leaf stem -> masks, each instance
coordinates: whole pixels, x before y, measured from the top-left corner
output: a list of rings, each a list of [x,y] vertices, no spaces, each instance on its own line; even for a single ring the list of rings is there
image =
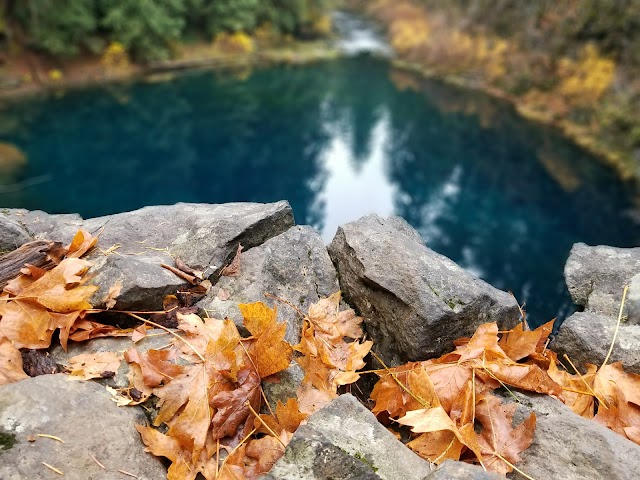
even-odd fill
[[[200,354],[190,342],[176,333],[165,327],[159,324],[143,318],[131,312],[125,312],[132,317],[149,324],[157,328],[159,328],[169,333],[183,342],[205,363],[205,358]]]
[[[258,421],[263,425],[274,438],[278,440],[278,442],[284,447],[282,448],[286,448],[286,446],[282,441],[278,435],[272,430],[254,409],[251,405],[249,401],[248,400],[245,404]]]
[[[613,350],[618,333],[623,313],[626,298],[629,287],[630,286],[626,285],[623,290],[623,294],[618,317],[613,337],[609,350],[600,368],[603,368],[608,362]]]

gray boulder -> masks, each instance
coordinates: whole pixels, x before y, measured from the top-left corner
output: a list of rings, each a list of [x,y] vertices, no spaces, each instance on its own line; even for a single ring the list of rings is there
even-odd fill
[[[156,480],[166,478],[166,470],[159,459],[144,451],[144,446],[134,425],[145,423],[145,416],[138,407],[118,408],[103,387],[93,382],[68,382],[65,375],[45,375],[0,387],[0,436],[10,448],[0,450],[0,479],[6,480],[42,479],[59,478],[57,474],[47,468],[44,463],[62,471],[66,480],[113,480],[125,478],[118,470],[124,470],[145,480]],[[49,438],[37,437],[40,433],[61,438],[64,443]],[[107,470],[101,469],[91,456],[104,465]],[[29,443],[29,438],[36,440]]]
[[[339,290],[337,275],[323,241],[315,229],[296,225],[285,232],[242,254],[240,272],[236,277],[222,277],[208,295],[197,304],[212,317],[232,319],[242,328],[242,317],[237,304],[261,301],[278,308],[278,320],[287,322],[286,340],[293,344],[299,343],[302,323],[300,315],[289,306],[264,296],[268,293],[287,301],[305,313],[311,304]]]
[[[560,327],[557,338],[552,342],[552,347],[561,354],[567,354],[576,364],[581,366],[585,363],[602,364],[612,343],[621,304],[624,286],[629,285],[629,289],[617,338],[610,361],[622,361],[628,371],[640,373],[640,248],[617,248],[605,246],[588,246],[582,243],[576,243],[573,247],[565,267],[565,277],[568,289],[574,302],[584,307],[585,311],[576,313],[564,321]]]
[[[339,397],[322,409],[309,417],[307,424],[302,426],[296,431],[283,456],[274,466],[267,478],[282,480],[319,480],[372,479],[405,480],[422,479],[432,472],[431,465],[417,456],[399,441],[363,406],[352,396],[347,394]]]
[[[615,331],[617,318],[602,315],[586,311],[576,313],[566,319],[561,326],[558,333],[551,346],[559,355],[567,354],[576,365],[583,366],[586,362],[599,366],[603,363],[609,350]],[[621,361],[627,371],[640,374],[640,325],[622,325],[619,330],[609,362]]]
[[[17,221],[4,214],[0,214],[0,253],[9,252],[32,240],[32,238],[24,227]]]
[[[28,234],[36,239],[43,239],[57,241],[64,243],[69,243],[79,228],[82,228],[83,220],[78,214],[51,214],[41,211],[30,211],[22,209],[7,209],[3,215],[7,218],[19,223],[28,233]]]
[[[521,403],[513,420],[517,423],[527,417],[532,410],[536,413],[537,421],[534,440],[531,446],[520,455],[522,462],[518,463],[517,467],[531,477],[538,479],[571,480],[583,479],[596,480],[626,480],[634,477],[640,470],[640,447],[596,422],[576,415],[567,407],[559,401],[549,396],[534,394],[516,393]],[[516,473],[512,477],[520,480],[526,478]],[[512,397],[505,397],[508,402]]]
[[[425,478],[425,480],[495,480],[504,479],[504,477],[498,474],[486,471],[479,466],[457,461],[448,460],[443,463],[432,473]]]
[[[99,247],[104,251],[112,250],[109,255],[97,250],[87,257],[94,262],[92,283],[98,285],[99,289],[92,300],[95,307],[103,307],[112,287],[120,285],[121,289],[114,308],[125,310],[156,310],[161,308],[164,295],[173,292],[186,282],[162,267],[161,263],[173,265],[175,256],[180,257],[188,266],[207,268],[215,281],[222,268],[234,257],[239,242],[247,250],[263,243],[268,239],[285,231],[294,224],[292,211],[287,201],[269,204],[237,203],[215,205],[199,204],[183,204],[147,207],[134,211],[86,220],[76,215],[50,215],[43,212],[29,212],[21,210],[10,210],[7,216],[20,222],[32,236],[68,243],[79,228],[83,228],[93,234],[100,234]]]
[[[420,242],[414,230],[404,222],[398,228],[398,219],[387,220],[375,215],[370,215],[340,227],[329,247],[329,253],[338,270],[341,287],[347,300],[365,317],[367,331],[373,339],[376,351],[391,365],[430,358],[451,350],[455,339],[471,335],[481,323],[496,321],[502,329],[513,327],[520,317],[516,300],[510,295],[493,287],[467,272],[449,259],[430,250]]]
[[[583,243],[575,243],[572,248],[565,267],[565,278],[568,290],[574,302],[589,311],[607,316],[617,317],[619,310],[624,286],[629,285],[633,277],[640,272],[640,248],[618,248],[606,246],[589,246]]]

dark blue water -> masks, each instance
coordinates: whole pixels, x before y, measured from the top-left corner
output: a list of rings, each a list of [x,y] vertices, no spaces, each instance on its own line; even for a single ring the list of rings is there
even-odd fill
[[[520,302],[526,302],[530,320],[539,323],[571,311],[561,272],[573,242],[622,246],[638,245],[640,229],[632,220],[633,194],[594,159],[548,130],[520,120],[509,107],[480,94],[426,81],[392,70],[385,62],[367,58],[354,58],[298,68],[281,67],[240,74],[203,73],[187,75],[169,83],[143,84],[73,92],[54,98],[27,101],[0,110],[0,140],[18,145],[29,157],[27,168],[4,174],[0,188],[0,206],[76,213],[90,217],[135,209],[146,205],[185,202],[275,201],[288,198],[299,223],[314,224],[329,242],[337,226],[369,212],[401,215],[420,231],[427,244],[501,289],[512,290]]]

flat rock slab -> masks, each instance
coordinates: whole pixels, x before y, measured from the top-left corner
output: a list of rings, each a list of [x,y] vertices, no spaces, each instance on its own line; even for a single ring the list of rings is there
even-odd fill
[[[346,298],[365,319],[367,331],[374,340],[374,348],[388,364],[393,365],[435,357],[451,350],[455,339],[472,335],[480,324],[495,321],[503,329],[512,328],[519,320],[518,304],[512,296],[495,288],[467,272],[449,259],[430,250],[421,243],[416,232],[403,221],[396,219],[383,219],[376,215],[370,215],[340,227],[329,248],[330,255],[338,270],[341,286]]]
[[[637,477],[640,467],[640,447],[594,421],[580,417],[559,401],[547,395],[516,393],[521,402],[514,420],[517,424],[533,410],[536,414],[537,422],[534,439],[531,446],[520,455],[522,460],[516,466],[531,477],[537,479],[570,480],[584,479],[595,480],[626,480]],[[513,478],[520,479],[526,478],[514,473]]]
[[[309,417],[307,424],[300,427],[294,435],[283,456],[274,466],[267,478],[283,480],[335,480],[356,479],[421,480],[432,472],[431,465],[417,456],[399,441],[363,406],[352,396],[347,394],[339,397],[322,409]]]
[[[239,243],[247,250],[285,231],[294,224],[293,214],[287,201],[272,204],[234,203],[216,205],[200,204],[183,204],[147,207],[134,211],[86,220],[76,215],[50,215],[40,211],[10,210],[4,214],[7,219],[18,222],[31,236],[69,243],[78,228],[83,228],[93,234],[100,234],[99,247],[109,255],[95,250],[87,259],[94,261],[92,282],[100,287],[91,302],[98,308],[103,307],[111,287],[119,285],[120,291],[115,308],[125,310],[156,310],[162,308],[162,298],[186,282],[159,265],[163,263],[173,265],[175,256],[180,257],[188,266],[207,268],[216,279],[223,266],[232,260]]]
[[[457,461],[447,460],[438,467],[434,472],[427,476],[424,480],[498,480],[505,478],[501,475],[486,471],[479,466]]]
[[[93,382],[69,382],[64,375],[46,375],[0,387],[0,434],[5,438],[11,438],[16,442],[10,449],[0,450],[0,480],[44,479],[63,478],[71,480],[121,480],[126,477],[117,470],[127,471],[145,480],[157,480],[166,478],[166,470],[160,460],[144,451],[144,446],[134,426],[145,422],[145,417],[140,408],[118,408],[103,387]],[[39,434],[52,435],[63,439],[65,444],[49,438],[36,437],[36,442],[28,442],[27,437]],[[62,477],[45,467],[43,461],[65,473]],[[106,467],[106,471],[98,467],[91,454]]]
[[[640,248],[618,248],[606,246],[589,246],[583,243],[575,243],[572,248],[570,255],[565,266],[565,278],[568,290],[574,302],[578,305],[584,306],[586,310],[608,316],[617,318],[622,298],[624,285],[630,285],[634,276],[640,273]],[[629,319],[630,323],[640,324],[640,315]],[[640,292],[630,292],[628,300],[629,304],[633,302],[633,295]]]
[[[587,311],[576,313],[566,319],[561,325],[557,336],[550,345],[552,349],[562,355],[566,353],[577,366],[583,367],[586,362],[600,366],[605,360],[615,333],[617,318],[602,315]],[[626,371],[640,374],[640,325],[621,324],[609,362],[622,362]]]
[[[242,317],[237,304],[262,301],[271,306],[276,305],[278,309],[278,321],[287,321],[286,340],[293,344],[299,343],[302,324],[302,318],[293,308],[270,298],[265,298],[266,292],[290,303],[301,311],[306,313],[311,304],[338,291],[337,275],[323,241],[315,229],[303,226],[295,226],[243,254],[239,275],[232,277],[222,277],[208,295],[197,304],[213,318],[229,318],[234,320],[240,329],[242,327]]]

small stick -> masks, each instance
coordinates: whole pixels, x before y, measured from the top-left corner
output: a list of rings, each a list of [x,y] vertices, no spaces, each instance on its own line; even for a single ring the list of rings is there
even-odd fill
[[[426,402],[418,397],[412,392],[410,391],[408,387],[403,384],[399,379],[395,373],[391,372],[390,368],[386,366],[384,362],[375,352],[371,351],[371,353],[383,366],[389,373],[399,386],[411,396],[415,400],[426,409],[432,408],[432,406],[427,404]],[[408,375],[409,371],[406,372]]]
[[[600,403],[607,409],[609,409],[609,407],[606,402],[599,397],[598,396],[592,388],[586,381],[583,376],[577,369],[567,354],[564,354],[564,358],[568,361],[576,373],[580,378],[587,388]]]
[[[259,414],[254,410],[249,401],[248,400],[245,404],[256,418],[268,431],[274,438],[276,438],[283,447],[284,448],[286,448],[286,446],[282,441],[278,435],[265,423],[263,419],[261,419]]]
[[[96,464],[101,468],[106,471],[107,470],[105,466],[100,462],[97,460],[93,454],[89,453],[89,455]]]
[[[64,473],[60,470],[44,462],[41,463],[47,468],[51,470],[59,475],[64,476]]]
[[[604,361],[600,368],[603,368],[607,363],[612,353],[618,333],[623,313],[626,298],[629,287],[630,286],[626,285],[623,290],[623,294],[616,326],[610,348]]]
[[[60,438],[52,435],[44,434],[37,434],[38,437],[47,438],[49,438],[55,440],[64,444],[65,442]]]
[[[119,469],[118,472],[122,473],[123,474],[134,478],[139,479],[139,476],[136,475],[132,473]]]
[[[302,318],[306,318],[308,316],[307,315],[294,305],[290,302],[286,300],[269,293],[265,293],[264,296],[280,302],[286,305],[287,305],[296,311]]]
[[[167,332],[179,339],[183,342],[205,363],[205,358],[195,349],[196,348],[184,338],[167,328],[161,325],[151,321],[143,318],[137,315],[130,312],[126,312],[132,317],[149,324],[166,331]]]
[[[502,456],[496,452],[494,452],[494,455],[504,462],[509,466],[512,468],[521,475],[525,477],[526,479],[531,480],[535,480],[535,479],[525,473],[507,460]]]
[[[168,270],[184,280],[185,280],[193,285],[197,285],[201,281],[195,276],[182,271],[176,268],[163,263],[159,266]]]
[[[223,470],[229,457],[231,457],[237,450],[241,446],[255,433],[256,429],[254,428],[236,447],[232,449],[223,461],[223,462],[218,473],[218,477]]]

